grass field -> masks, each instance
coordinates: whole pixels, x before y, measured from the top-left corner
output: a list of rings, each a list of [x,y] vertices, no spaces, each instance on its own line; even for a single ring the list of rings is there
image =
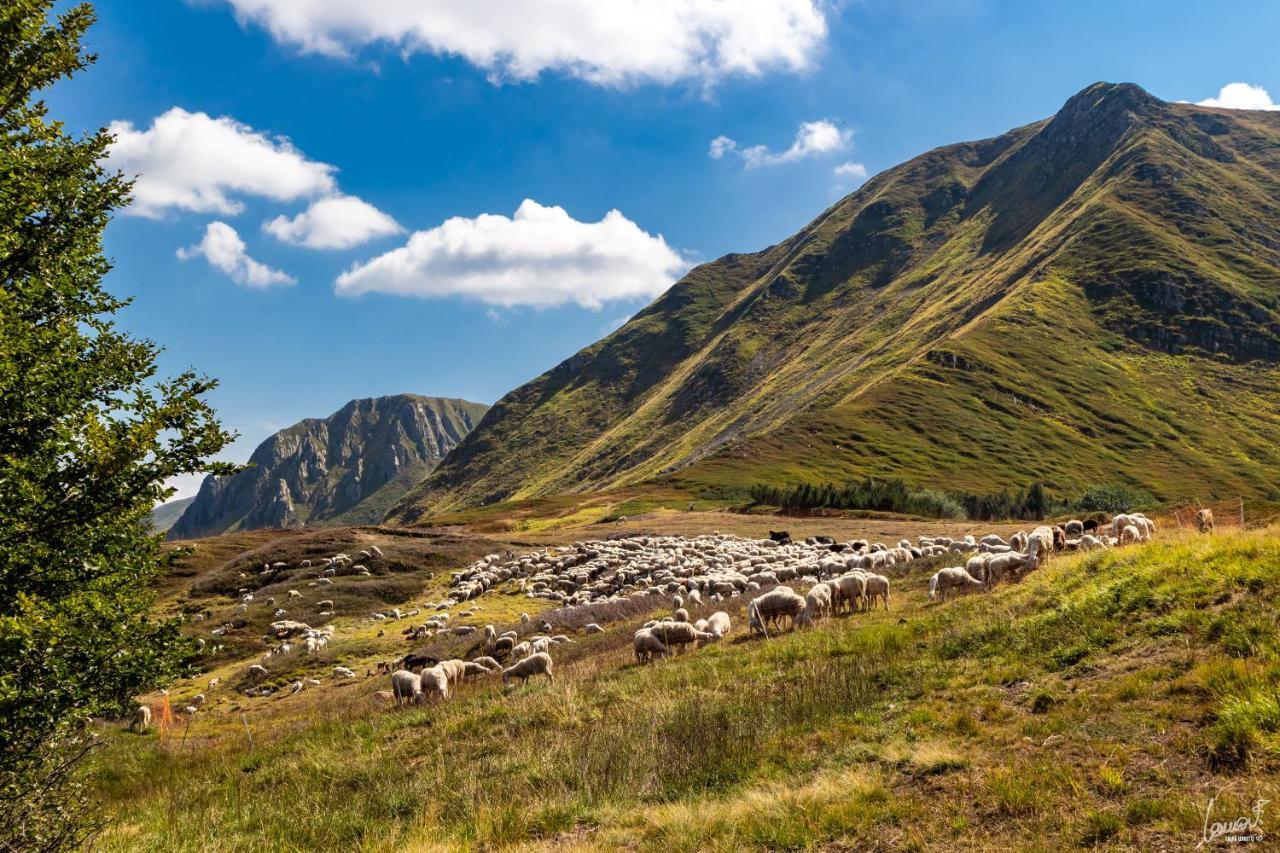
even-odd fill
[[[140,737],[110,728],[91,777],[115,816],[102,848],[205,850],[526,848],[719,850],[782,849],[1052,850],[1085,846],[1115,849],[1192,849],[1199,840],[1210,798],[1215,821],[1244,815],[1256,799],[1280,800],[1280,643],[1276,631],[1280,593],[1280,529],[1202,537],[1173,533],[1155,543],[1102,554],[1060,557],[1022,583],[936,605],[925,604],[926,571],[896,580],[892,610],[843,618],[767,640],[746,638],[740,612],[728,641],[644,668],[630,661],[630,625],[618,624],[557,653],[557,681],[508,690],[493,682],[469,685],[445,705],[394,711],[374,695],[383,678],[312,690],[241,716],[227,708],[200,715],[184,742],[180,729]]]

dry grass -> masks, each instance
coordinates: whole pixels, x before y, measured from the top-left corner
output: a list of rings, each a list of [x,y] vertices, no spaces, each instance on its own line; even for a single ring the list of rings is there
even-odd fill
[[[900,850],[1058,849],[1086,845],[1125,849],[1186,849],[1194,846],[1208,798],[1223,790],[1217,809],[1225,816],[1259,798],[1276,799],[1280,752],[1272,697],[1280,686],[1274,627],[1280,601],[1280,538],[1266,532],[1199,538],[1183,536],[1114,553],[1060,558],[1021,584],[935,606],[924,604],[924,573],[898,580],[893,611],[844,618],[766,641],[747,639],[739,628],[727,642],[645,668],[631,663],[628,639],[636,615],[557,654],[557,681],[507,691],[491,681],[467,685],[447,705],[393,711],[373,695],[380,680],[306,691],[296,697],[262,700],[248,717],[255,741],[250,749],[240,716],[220,706],[197,721],[187,742],[116,734],[93,778],[119,816],[103,841],[105,849],[468,849],[479,847],[711,850],[845,848]]]

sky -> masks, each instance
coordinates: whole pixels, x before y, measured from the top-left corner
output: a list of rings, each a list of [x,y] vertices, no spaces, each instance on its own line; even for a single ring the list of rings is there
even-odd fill
[[[266,436],[305,417],[325,417],[353,398],[408,392],[490,403],[613,330],[696,264],[781,241],[876,173],[939,145],[991,136],[1053,114],[1071,94],[1096,81],[1135,82],[1160,98],[1259,110],[1280,99],[1280,3],[1153,2],[1051,4],[973,0],[364,0],[100,0],[87,46],[100,57],[93,67],[46,93],[51,111],[74,132],[113,129],[111,165],[137,177],[134,203],[108,226],[109,289],[136,301],[118,317],[122,328],[163,345],[162,375],[193,368],[221,382],[210,398],[225,425],[241,434],[223,458],[242,462]],[[182,478],[175,498],[195,493],[199,478]]]

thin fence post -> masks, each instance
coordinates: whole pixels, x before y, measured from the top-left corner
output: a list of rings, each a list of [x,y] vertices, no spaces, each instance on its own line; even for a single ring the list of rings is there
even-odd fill
[[[250,728],[248,724],[246,715],[242,712],[241,716],[249,743],[250,750],[253,750],[253,740]]]

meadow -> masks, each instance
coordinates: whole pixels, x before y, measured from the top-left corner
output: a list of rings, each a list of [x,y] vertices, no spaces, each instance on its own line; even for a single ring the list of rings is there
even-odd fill
[[[629,621],[557,652],[557,680],[508,689],[491,680],[465,686],[446,704],[396,710],[375,695],[384,677],[307,691],[248,717],[223,706],[201,716],[188,733],[134,735],[110,725],[90,776],[113,815],[101,849],[245,850],[342,849],[821,849],[922,850],[1189,849],[1199,841],[1209,801],[1222,820],[1246,813],[1256,799],[1276,800],[1280,737],[1280,644],[1276,631],[1280,575],[1280,528],[1204,536],[1170,532],[1147,546],[1057,558],[1021,583],[935,605],[926,604],[926,570],[896,580],[891,610],[844,617],[766,640],[748,638],[740,610],[728,640],[645,667],[631,661]]]

